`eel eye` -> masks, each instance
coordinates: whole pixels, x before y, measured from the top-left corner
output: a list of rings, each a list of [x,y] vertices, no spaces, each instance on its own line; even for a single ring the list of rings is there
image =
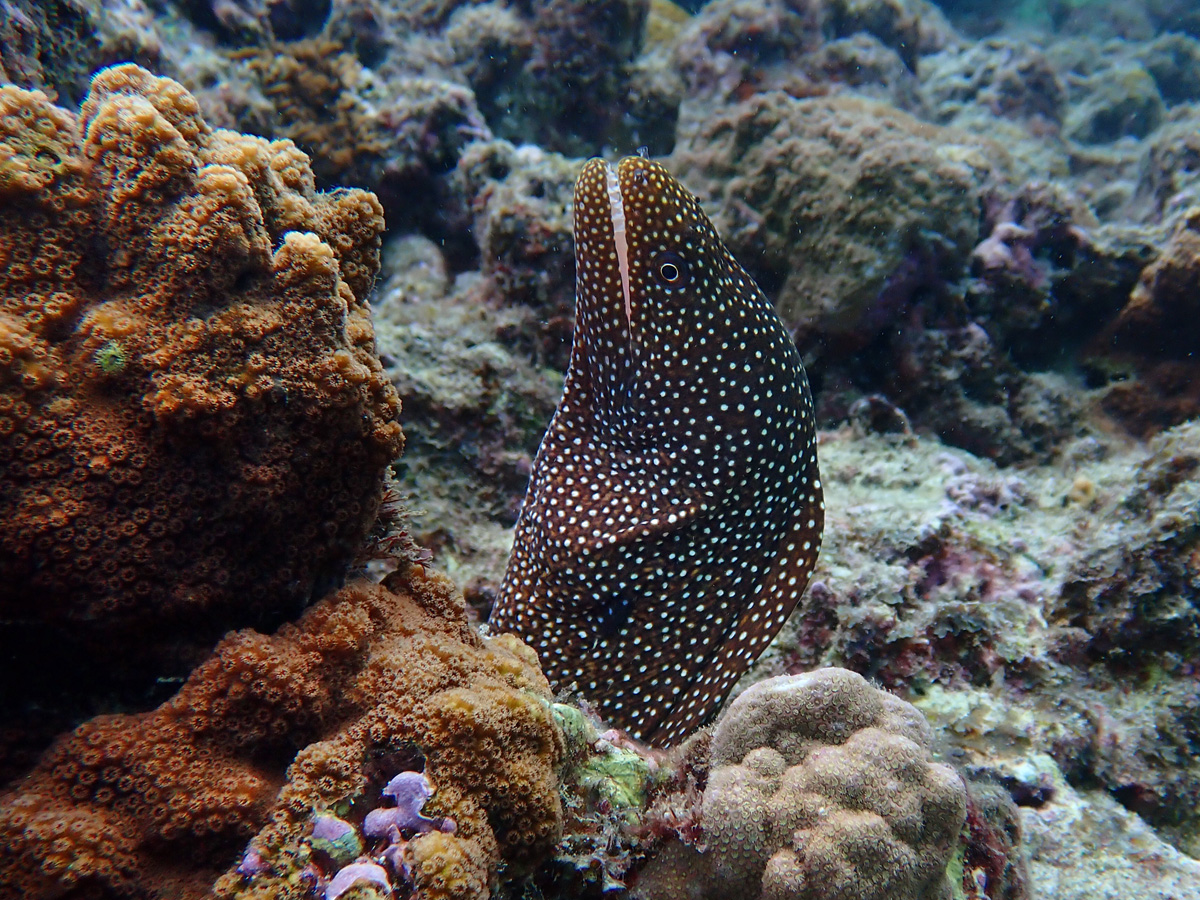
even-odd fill
[[[687,282],[687,266],[683,259],[677,254],[670,252],[663,252],[654,263],[654,273],[659,283],[665,287],[672,288],[679,288]]]

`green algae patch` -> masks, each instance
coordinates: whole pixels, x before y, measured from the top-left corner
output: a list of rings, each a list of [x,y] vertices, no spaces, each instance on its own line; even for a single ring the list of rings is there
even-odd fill
[[[644,807],[647,800],[647,791],[651,776],[649,762],[635,752],[615,746],[602,739],[587,716],[578,708],[565,704],[556,703],[551,705],[552,715],[563,732],[568,750],[567,757],[570,762],[563,781],[577,785],[595,799],[607,802],[616,810],[632,811]]]
[[[109,341],[95,352],[95,360],[104,375],[115,376],[124,371],[128,361],[124,349],[118,341]]]
[[[639,809],[645,805],[647,785],[650,777],[648,762],[634,752],[613,747],[585,762],[578,771],[580,784],[611,804],[614,808],[628,810]]]

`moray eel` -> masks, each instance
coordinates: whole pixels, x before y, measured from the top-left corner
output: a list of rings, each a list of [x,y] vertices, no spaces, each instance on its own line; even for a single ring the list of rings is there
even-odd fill
[[[491,627],[517,634],[538,652],[544,672],[561,689],[573,685],[610,721],[641,740],[665,746],[676,742],[712,717],[733,685],[764,650],[799,601],[817,558],[824,518],[811,396],[798,352],[769,301],[727,250],[695,198],[656,162],[632,156],[613,166],[594,158],[581,170],[574,196],[577,307],[573,346],[563,395],[538,451]]]

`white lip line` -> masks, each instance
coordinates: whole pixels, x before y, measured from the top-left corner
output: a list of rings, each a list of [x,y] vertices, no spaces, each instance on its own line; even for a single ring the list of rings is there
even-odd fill
[[[614,235],[614,240],[622,286],[625,312],[628,326],[632,325],[631,292],[625,214],[616,167],[606,163],[606,183]]]

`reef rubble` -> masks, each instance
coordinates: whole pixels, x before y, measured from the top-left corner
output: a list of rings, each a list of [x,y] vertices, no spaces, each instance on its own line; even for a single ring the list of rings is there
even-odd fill
[[[1043,4],[874,0],[428,2],[421,0],[0,0],[0,798],[0,896],[380,900],[725,896],[1093,900],[1200,900],[1200,346],[1193,320],[1200,289],[1200,18],[1188,0]],[[643,147],[698,194],[737,257],[784,313],[813,379],[830,528],[803,604],[731,697],[720,721],[668,754],[641,746],[597,720],[583,695],[550,689],[528,647],[478,629],[496,595],[532,457],[560,390],[574,325],[570,188],[583,158]],[[771,690],[802,706],[834,684],[839,703],[745,742],[729,735]]]

